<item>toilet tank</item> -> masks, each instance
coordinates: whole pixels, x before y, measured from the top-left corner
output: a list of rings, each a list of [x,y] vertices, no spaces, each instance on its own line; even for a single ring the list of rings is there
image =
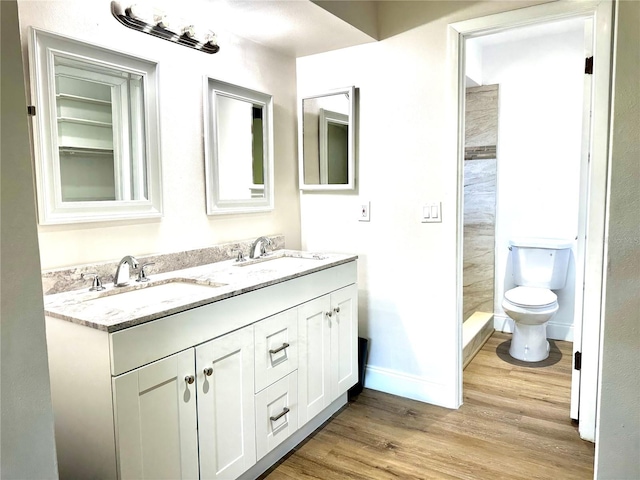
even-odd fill
[[[509,243],[509,247],[512,253],[512,266],[514,278],[516,285],[552,289],[561,289],[565,287],[571,250],[573,242],[569,240],[533,238],[521,239],[512,239]]]

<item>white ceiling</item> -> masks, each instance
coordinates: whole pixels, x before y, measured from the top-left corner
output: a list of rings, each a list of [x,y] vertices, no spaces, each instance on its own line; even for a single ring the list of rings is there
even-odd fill
[[[266,46],[289,56],[300,57],[375,41],[372,37],[324,9],[308,0],[202,0],[195,2],[184,2],[179,7],[181,16],[189,16],[199,19],[218,35],[222,49],[224,48],[223,39],[225,31]]]

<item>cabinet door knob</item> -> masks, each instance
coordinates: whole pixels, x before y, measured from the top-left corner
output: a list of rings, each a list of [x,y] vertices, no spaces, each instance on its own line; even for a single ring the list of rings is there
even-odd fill
[[[270,419],[272,422],[276,421],[288,413],[289,413],[290,409],[288,407],[284,407],[282,411],[278,414],[274,416],[271,416]]]
[[[195,379],[196,378],[192,375],[187,375],[185,378],[185,382],[190,385],[194,383]]]
[[[213,373],[213,369],[212,367],[207,367],[209,368],[205,368],[203,371],[206,376],[211,376]]]
[[[335,313],[339,313],[340,311],[340,307],[338,306],[339,307],[335,307],[334,310]]]
[[[326,312],[327,319],[328,318],[330,319],[332,316],[332,312],[328,311],[330,312]]]
[[[269,352],[270,354],[274,354],[278,353],[283,350],[289,347],[290,345],[290,344],[285,342],[279,347],[275,349],[270,349]]]

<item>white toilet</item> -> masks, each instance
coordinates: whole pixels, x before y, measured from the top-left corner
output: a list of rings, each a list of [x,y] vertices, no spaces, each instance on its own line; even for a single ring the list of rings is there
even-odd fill
[[[502,307],[506,313],[515,323],[509,352],[512,357],[527,362],[537,362],[546,359],[549,354],[549,344],[546,337],[546,324],[558,310],[557,295],[551,291],[564,288],[566,281],[572,242],[558,239],[514,239],[509,242],[511,255],[513,274],[516,287],[505,292]]]

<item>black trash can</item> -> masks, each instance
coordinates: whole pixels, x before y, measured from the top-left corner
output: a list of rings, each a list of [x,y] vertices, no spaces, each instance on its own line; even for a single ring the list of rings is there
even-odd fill
[[[365,368],[367,359],[368,349],[368,339],[362,337],[358,337],[358,382],[352,387],[348,390],[348,399],[351,400],[361,393],[364,387]]]

